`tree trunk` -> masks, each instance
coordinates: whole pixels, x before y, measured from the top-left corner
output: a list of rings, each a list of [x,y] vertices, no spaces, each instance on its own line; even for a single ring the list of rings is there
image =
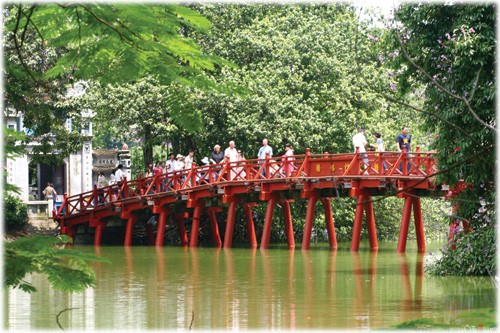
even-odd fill
[[[146,124],[144,128],[144,145],[143,150],[144,164],[143,168],[147,169],[147,165],[150,163],[154,163],[153,160],[153,150],[152,146],[151,129],[151,125]]]

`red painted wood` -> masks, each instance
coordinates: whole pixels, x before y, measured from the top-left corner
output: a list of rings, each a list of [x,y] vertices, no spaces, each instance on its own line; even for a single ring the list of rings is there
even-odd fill
[[[284,218],[285,231],[287,239],[289,249],[293,249],[295,248],[295,244],[293,226],[291,211],[290,204],[288,200],[281,200],[280,203],[281,203],[283,212]]]
[[[220,207],[209,207],[211,208],[207,208],[207,211],[210,223],[212,235],[213,242],[215,247],[222,247],[222,243],[220,235],[216,217],[215,213],[217,212]]]
[[[244,209],[247,226],[247,234],[248,232],[249,243],[251,248],[256,248],[258,245],[255,230],[253,218],[252,208],[252,205],[248,203],[244,203],[243,205],[243,209]]]
[[[373,207],[372,200],[371,196],[367,195],[365,197],[365,207],[366,217],[367,229],[369,238],[370,246],[370,250],[375,251],[373,250],[378,250],[378,242],[377,237],[375,220]]]
[[[225,232],[224,239],[224,243],[223,247],[226,248],[231,248],[232,244],[232,240],[234,228],[234,224],[236,208],[237,203],[233,201],[234,202],[230,202],[228,209],[227,219]]]
[[[420,198],[416,197],[413,197],[412,200],[413,206],[413,210],[415,226],[415,231],[417,240],[417,244],[418,252],[421,253],[425,253],[426,246],[425,241],[425,235],[424,226],[421,208]]]
[[[267,203],[266,213],[265,218],[262,235],[261,238],[261,243],[260,248],[263,249],[268,249],[270,240],[271,231],[272,223],[272,219],[276,203],[276,199],[272,196],[271,198]]]
[[[301,247],[302,250],[308,250],[310,247],[311,236],[313,223],[314,221],[314,212],[316,203],[318,199],[318,195],[315,191],[310,197],[308,201],[308,206],[307,206],[305,222]]]
[[[331,203],[329,199],[327,198],[319,198],[322,203],[324,208],[325,214],[325,219],[328,235],[330,249],[337,249],[337,245],[336,234],[334,224],[333,211],[332,213]]]
[[[194,208],[193,213],[192,220],[190,244],[191,247],[197,247],[198,239],[200,224],[200,218],[202,207],[196,207]]]
[[[411,215],[411,211],[413,198],[408,196],[405,199],[403,210],[403,213],[401,221],[400,232],[398,240],[397,251],[399,253],[405,253],[408,232],[410,221]]]
[[[357,201],[355,217],[353,228],[350,251],[356,252],[359,251],[360,238],[361,234],[362,223],[364,208],[364,204],[365,196],[362,194],[358,196]]]

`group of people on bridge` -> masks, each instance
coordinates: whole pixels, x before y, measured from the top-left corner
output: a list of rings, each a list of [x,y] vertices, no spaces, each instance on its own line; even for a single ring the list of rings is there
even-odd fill
[[[194,159],[194,150],[190,148],[188,155],[184,157],[183,155],[171,153],[167,161],[158,161],[155,165],[151,161],[148,165],[146,175],[140,174],[139,177],[144,176],[149,177],[169,173],[167,172],[178,171],[187,169],[191,169]],[[222,153],[220,144],[215,145],[209,157],[204,157],[201,161],[204,165],[215,164],[222,164],[242,161],[246,159],[241,150],[236,148],[234,140],[229,142],[229,146]],[[257,156],[258,160],[265,160],[267,156],[273,157],[273,150],[271,146],[269,146],[267,138],[262,140],[262,146],[259,150]],[[286,168],[290,168],[290,172],[294,169],[293,160],[293,150],[290,144],[288,142],[285,146],[285,153],[282,157],[283,161],[288,161]],[[287,173],[286,169],[282,172]]]
[[[186,156],[180,154],[170,153],[168,161],[149,162],[147,168],[146,173],[139,173],[138,178],[157,176],[171,172],[191,169],[195,159],[195,151],[191,148]],[[246,160],[241,150],[236,148],[235,141],[231,140],[228,147],[223,152],[219,144],[215,145],[209,157],[205,157],[200,161],[205,165],[221,165]],[[368,165],[368,159],[366,153],[367,140],[365,136],[365,132],[363,128],[358,128],[358,132],[352,137],[352,142],[354,149],[354,153],[358,149],[364,163]],[[285,152],[281,157],[283,165],[280,172],[284,174],[291,174],[295,168],[294,163],[294,152],[290,144],[288,143],[284,146]],[[411,151],[411,137],[407,127],[403,126],[396,139],[397,150],[400,152],[405,148],[407,152]],[[262,162],[268,157],[273,158],[273,149],[269,144],[267,139],[263,139],[262,144],[257,154],[257,159]],[[385,152],[385,145],[380,133],[374,133],[375,142],[370,145],[378,152]],[[121,164],[113,170],[109,184],[118,183],[124,179]],[[99,173],[97,186],[102,187],[108,185],[103,173]],[[387,169],[384,162],[383,168]],[[277,162],[273,159],[272,162]]]

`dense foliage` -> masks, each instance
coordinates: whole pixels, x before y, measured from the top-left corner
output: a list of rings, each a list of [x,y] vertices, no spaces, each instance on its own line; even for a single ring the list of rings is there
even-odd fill
[[[431,146],[437,150],[441,174],[435,179],[455,186],[460,179],[474,185],[453,199],[460,206],[455,219],[468,221],[475,232],[458,234],[457,244],[472,244],[471,238],[484,237],[473,249],[494,248],[495,240],[493,229],[495,218],[495,157],[494,153],[496,129],[495,106],[495,95],[496,37],[495,32],[496,10],[493,4],[470,4],[464,5],[436,4],[407,4],[400,7],[396,13],[397,23],[391,33],[393,66],[398,74],[400,94],[416,92],[407,96],[419,101],[425,114],[423,128],[437,135]],[[457,250],[448,247],[436,268],[437,272],[443,273],[449,269],[455,274],[484,274],[495,269],[494,261],[480,250],[467,251],[467,261],[464,257],[464,248],[457,246]],[[455,265],[452,271],[451,262]]]
[[[495,228],[491,226],[481,228],[459,231],[452,241],[443,248],[444,255],[432,263],[427,269],[433,274],[440,275],[489,275],[494,276],[496,271],[496,232]]]
[[[16,228],[20,228],[26,225],[28,221],[28,209],[26,204],[22,202],[19,198],[11,194],[7,193],[4,197],[4,213],[5,225],[7,229]]]
[[[73,291],[80,292],[87,288],[95,285],[95,273],[88,264],[89,261],[105,261],[94,255],[82,252],[64,248],[64,244],[70,241],[68,236],[62,235],[58,237],[36,236],[20,238],[4,245],[4,287],[19,288],[26,292],[35,292],[36,288],[24,279],[26,276],[32,273],[38,273],[45,274],[53,288],[64,291]]]
[[[24,126],[29,129],[26,142],[36,141],[42,144],[33,148],[37,158],[45,158],[47,163],[58,158],[64,158],[68,153],[81,147],[83,140],[77,125],[69,133],[63,123],[70,116],[77,124],[85,120],[79,119],[80,110],[73,102],[68,90],[81,80],[115,84],[134,81],[151,74],[156,75],[163,84],[180,83],[200,87],[213,86],[212,82],[204,73],[226,64],[223,60],[202,53],[198,45],[184,35],[187,29],[204,33],[209,31],[210,22],[189,8],[175,5],[66,4],[11,4],[4,9],[5,79],[5,98],[7,107],[24,112]],[[191,119],[185,119],[179,108],[174,110],[180,112],[176,120],[182,124],[191,124]],[[171,95],[170,99],[176,99],[179,95]]]
[[[308,146],[316,153],[327,151],[332,153],[352,151],[351,139],[358,126],[364,126],[370,141],[374,132],[381,132],[387,143],[388,149],[394,149],[394,139],[401,124],[414,123],[414,116],[400,113],[372,91],[369,85],[383,87],[390,85],[385,70],[380,67],[367,36],[370,30],[367,22],[359,20],[355,8],[345,4],[328,5],[248,5],[201,6],[200,10],[213,24],[212,35],[195,37],[208,53],[219,55],[237,64],[239,68],[226,68],[220,74],[220,78],[248,88],[249,92],[243,96],[229,96],[214,92],[201,92],[196,97],[196,102],[203,114],[203,122],[206,130],[193,136],[201,154],[207,155],[216,143],[226,146],[229,140],[235,140],[237,147],[241,148],[247,158],[254,158],[263,138],[267,137],[276,155],[283,153],[285,141],[291,143],[297,153],[303,153]],[[370,77],[370,85],[365,82],[359,77]]]

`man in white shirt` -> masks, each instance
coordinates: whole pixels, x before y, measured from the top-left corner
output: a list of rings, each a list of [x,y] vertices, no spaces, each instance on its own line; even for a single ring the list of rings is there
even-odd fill
[[[238,155],[236,147],[235,149],[235,144],[234,140],[229,142],[229,147],[225,149],[224,155],[227,160],[229,163],[238,161]],[[230,177],[230,179],[234,179],[237,173],[233,170],[231,170]],[[234,168],[236,167],[233,163],[230,167]]]
[[[117,170],[115,172],[115,180],[117,183],[123,181],[124,177],[122,170],[123,166],[124,165],[120,164],[117,166]]]
[[[192,164],[194,161],[194,150],[192,149],[190,149],[188,154],[185,158],[184,162],[185,164],[184,168],[187,169],[191,169],[192,165]]]
[[[353,136],[352,140],[354,148],[354,152],[356,152],[356,148],[358,147],[360,153],[365,153],[366,151],[365,146],[367,143],[367,141],[364,133],[364,129],[360,127],[359,129],[358,127],[358,133]],[[368,159],[366,154],[361,154],[362,158],[363,156],[363,161],[366,166],[368,165]]]
[[[174,171],[174,165],[176,162],[175,158],[175,154],[173,153],[171,153],[168,160],[166,162],[166,173]]]
[[[237,157],[238,155],[237,150],[235,147],[235,143],[234,141],[230,141],[229,143],[229,147],[225,149],[224,155],[225,157],[227,156],[229,160],[229,162],[235,162],[237,161]]]

